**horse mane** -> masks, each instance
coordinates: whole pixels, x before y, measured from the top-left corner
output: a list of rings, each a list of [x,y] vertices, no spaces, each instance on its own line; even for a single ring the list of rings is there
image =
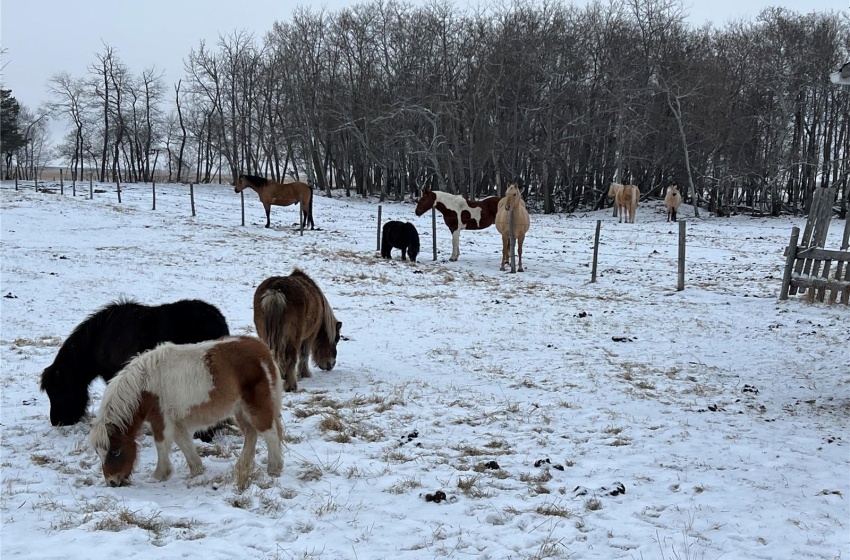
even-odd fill
[[[150,372],[159,357],[154,352],[148,351],[135,357],[109,382],[103,396],[96,420],[92,426],[90,439],[93,449],[108,449],[110,437],[109,426],[115,426],[123,433],[130,425],[137,411],[142,398],[142,393],[148,386]]]
[[[265,186],[268,182],[266,178],[253,175],[243,174],[239,177],[243,178],[250,183],[253,187],[261,187]]]
[[[121,296],[116,300],[98,309],[86,317],[82,322],[78,324],[61,345],[53,362],[43,372],[41,377],[40,388],[44,392],[48,386],[59,382],[69,376],[70,372],[92,362],[89,353],[92,339],[98,337],[120,307],[137,306],[142,310],[146,310],[147,306],[127,297]],[[51,367],[58,364],[78,364],[76,368],[60,367],[56,368]]]

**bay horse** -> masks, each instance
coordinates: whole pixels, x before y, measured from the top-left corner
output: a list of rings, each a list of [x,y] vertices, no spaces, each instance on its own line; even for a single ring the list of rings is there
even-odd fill
[[[108,383],[133,356],[167,341],[178,344],[195,343],[229,335],[227,322],[217,307],[200,300],[185,300],[154,306],[145,305],[129,299],[121,299],[99,309],[77,325],[61,346],[53,362],[41,373],[40,388],[47,393],[50,403],[50,421],[53,426],[74,425],[84,417],[89,401],[88,385],[98,376]],[[201,434],[201,439],[210,439],[212,434]]]
[[[452,254],[449,261],[457,261],[459,256],[459,235],[461,229],[474,230],[482,230],[494,224],[501,197],[497,196],[488,197],[480,201],[470,201],[461,196],[425,188],[415,210],[416,216],[421,216],[432,208],[436,208],[443,216],[444,221],[452,233]]]
[[[676,184],[674,184],[669,187],[665,197],[664,202],[667,212],[667,221],[677,221],[677,213],[679,208],[682,203],[682,197]]]
[[[634,223],[640,195],[640,191],[638,187],[633,185],[624,185],[617,183],[611,183],[609,188],[608,197],[613,199],[618,211],[619,219],[619,223],[622,223],[624,214],[628,213],[627,218],[627,223]]]
[[[267,345],[255,337],[237,336],[186,345],[164,343],[134,358],[107,385],[100,408],[89,435],[90,443],[101,459],[104,478],[109,486],[115,487],[127,484],[134,469],[138,453],[138,440],[144,422],[151,426],[158,458],[153,477],[160,482],[169,479],[173,469],[168,455],[175,441],[186,459],[192,477],[201,474],[205,469],[190,437],[191,430],[206,428],[231,416],[235,417],[244,437],[244,444],[236,465],[236,473],[252,471],[258,433],[265,440],[268,450],[268,474],[277,477],[283,469],[281,444],[283,435],[281,416],[282,393],[279,373]]]
[[[270,228],[270,210],[272,205],[285,206],[301,203],[301,209],[300,224],[302,229],[309,224],[311,229],[315,229],[312,210],[313,190],[307,183],[296,181],[285,183],[279,183],[273,180],[251,175],[241,174],[238,179],[234,189],[236,193],[240,193],[246,188],[250,188],[257,192],[264,207],[267,219],[266,228]]]
[[[509,211],[513,212],[514,234],[517,243],[518,259],[518,271],[523,272],[522,257],[524,238],[530,226],[530,218],[524,201],[522,197],[517,184],[513,183],[507,189],[505,195],[498,203],[498,210],[495,221],[496,228],[502,234],[502,256],[500,270],[504,270],[509,259],[510,247],[510,228]]]
[[[389,221],[382,227],[381,250],[381,256],[386,259],[392,259],[391,253],[393,248],[401,249],[403,261],[409,256],[411,261],[415,262],[420,249],[420,241],[418,231],[412,223],[396,221]]]
[[[254,293],[253,306],[255,327],[260,338],[268,344],[284,378],[284,391],[291,392],[297,390],[297,379],[311,377],[309,362],[311,357],[316,365],[323,370],[330,371],[336,365],[337,349],[342,323],[337,320],[327,299],[313,279],[297,267],[289,276],[273,276],[262,281]]]

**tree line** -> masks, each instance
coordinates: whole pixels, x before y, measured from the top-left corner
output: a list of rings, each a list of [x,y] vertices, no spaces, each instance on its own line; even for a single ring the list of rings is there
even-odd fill
[[[519,182],[530,205],[546,213],[602,208],[610,181],[639,185],[643,196],[660,196],[675,182],[689,201],[718,214],[747,211],[773,214],[806,211],[815,186],[837,186],[836,204],[846,213],[850,159],[850,89],[831,84],[828,77],[850,55],[850,24],[846,15],[830,12],[802,14],[780,7],[764,9],[755,19],[695,27],[686,24],[683,3],[678,0],[616,0],[579,7],[559,1],[525,2],[463,9],[438,1],[420,7],[394,0],[375,0],[333,12],[300,7],[261,37],[242,29],[221,35],[215,46],[201,43],[184,58],[185,76],[168,87],[153,67],[134,76],[109,44],[92,62],[87,76],[55,75],[50,82],[50,112],[72,124],[57,150],[75,176],[92,169],[99,180],[150,181],[154,167],[167,174],[167,181],[209,182],[220,176],[231,182],[241,173],[306,179],[320,189],[341,188],[349,195],[415,196],[424,186],[479,198]]]

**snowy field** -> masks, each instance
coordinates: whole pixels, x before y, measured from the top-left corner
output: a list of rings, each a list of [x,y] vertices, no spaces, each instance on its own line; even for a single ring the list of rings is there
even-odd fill
[[[498,272],[501,240],[495,229],[461,233],[460,261],[447,262],[451,247],[448,229],[438,220],[439,260],[431,261],[430,214],[415,218],[412,202],[383,204],[383,219],[412,220],[423,238],[419,264],[381,260],[376,249],[376,201],[316,196],[313,213],[318,230],[297,235],[295,207],[273,208],[270,231],[255,193],[245,192],[246,225],[240,226],[240,197],[228,186],[198,186],[195,193],[197,217],[191,218],[187,185],[157,186],[157,211],[151,211],[150,185],[124,185],[119,205],[113,185],[97,185],[94,201],[81,194],[35,193],[31,185],[17,192],[9,182],[2,184],[2,371],[2,558],[17,558],[405,559],[432,558],[517,559],[850,559],[850,311],[847,307],[778,300],[785,246],[799,218],[692,218],[692,208],[682,208],[688,235],[685,291],[676,292],[677,226],[667,223],[659,201],[641,204],[635,224],[617,224],[610,210],[577,215],[533,215],[521,275]],[[157,452],[146,435],[132,486],[106,488],[97,457],[87,444],[88,423],[53,429],[48,420],[49,400],[38,388],[39,377],[73,327],[99,307],[124,295],[152,305],[184,298],[201,298],[221,308],[233,333],[253,333],[252,294],[267,276],[287,274],[299,266],[319,283],[344,325],[336,369],[301,381],[298,393],[284,394],[285,468],[280,479],[265,475],[266,448],[259,444],[256,475],[246,491],[237,489],[232,471],[242,440],[234,427],[199,447],[207,472],[191,480],[181,452],[171,451],[176,473],[165,483],[151,480]],[[603,219],[597,283],[589,283],[595,220]],[[827,247],[838,249],[842,224],[834,220]],[[96,411],[105,384],[92,384],[92,412]],[[441,491],[446,501],[426,500]]]

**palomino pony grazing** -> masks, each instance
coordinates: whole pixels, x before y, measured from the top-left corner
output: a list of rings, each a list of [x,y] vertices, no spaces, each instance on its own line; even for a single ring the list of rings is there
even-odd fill
[[[631,185],[624,185],[616,183],[611,183],[608,194],[608,198],[614,198],[614,203],[618,210],[619,219],[619,223],[622,223],[624,215],[628,211],[627,219],[627,223],[634,223],[637,208],[640,196],[640,191],[637,186]]]
[[[128,483],[137,458],[139,435],[144,422],[149,423],[153,434],[158,458],[153,477],[160,481],[168,479],[173,471],[169,456],[172,442],[176,442],[186,459],[192,477],[202,474],[204,467],[190,437],[191,430],[207,427],[233,415],[244,436],[244,444],[236,466],[236,473],[252,471],[258,433],[265,440],[268,450],[268,474],[278,476],[283,468],[281,444],[283,433],[281,418],[282,393],[279,372],[267,346],[257,338],[240,336],[188,345],[165,343],[136,357],[107,385],[97,417],[91,428],[90,441],[101,460],[104,477],[109,486],[121,486]]]
[[[452,233],[452,254],[449,261],[457,261],[459,254],[459,235],[461,229],[474,230],[482,230],[494,224],[498,210],[499,196],[489,197],[480,201],[470,201],[461,196],[440,191],[423,189],[423,193],[417,205],[415,212],[417,216],[421,216],[431,208],[435,208],[443,215],[444,221]]]
[[[664,200],[664,203],[667,210],[667,221],[677,221],[677,212],[682,202],[682,197],[678,189],[677,185],[674,184],[669,187]]]
[[[311,229],[314,229],[314,224],[312,211],[313,189],[306,183],[297,181],[286,183],[279,183],[273,180],[251,175],[242,174],[235,185],[235,192],[240,193],[246,188],[251,188],[257,192],[264,207],[267,219],[266,228],[270,228],[270,205],[287,206],[301,202],[301,215],[300,224],[303,229],[309,223]]]
[[[50,421],[53,426],[76,424],[84,416],[89,400],[88,386],[98,376],[108,382],[135,355],[166,341],[178,344],[193,343],[215,339],[230,334],[225,318],[215,306],[200,300],[184,300],[157,306],[148,306],[129,300],[119,300],[100,309],[88,317],[74,329],[61,346],[52,364],[43,370],[41,377],[41,390],[46,392],[50,401]]]
[[[504,197],[498,202],[498,211],[495,222],[496,228],[502,234],[503,248],[500,270],[504,270],[509,259],[510,245],[510,228],[509,211],[512,211],[514,224],[513,231],[517,243],[518,259],[518,270],[523,273],[522,256],[524,238],[530,226],[530,218],[517,184],[509,185]]]
[[[266,278],[257,288],[254,295],[254,322],[259,337],[269,345],[284,379],[284,389],[289,392],[297,390],[296,367],[299,378],[311,377],[309,362],[311,356],[316,365],[323,370],[330,371],[335,366],[342,323],[337,320],[328,301],[316,283],[301,270],[296,269],[288,276]]]

